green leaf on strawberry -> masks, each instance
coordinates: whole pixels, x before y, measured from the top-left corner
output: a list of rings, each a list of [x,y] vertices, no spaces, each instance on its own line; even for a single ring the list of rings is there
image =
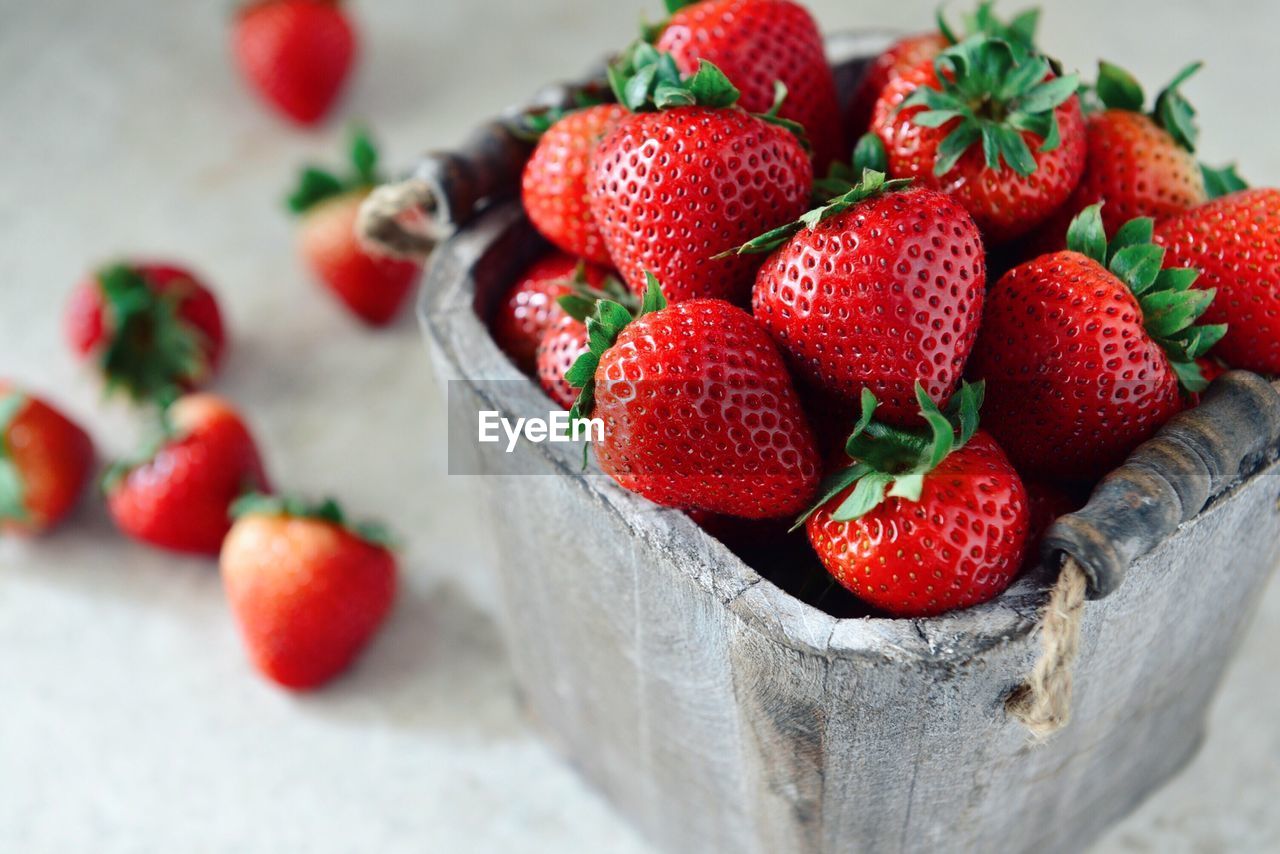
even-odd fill
[[[805,213],[797,220],[775,228],[738,247],[717,255],[716,259],[737,255],[769,253],[783,245],[796,234],[807,228],[812,230],[824,221],[840,214],[859,203],[879,195],[904,189],[912,183],[911,179],[901,179],[887,180],[884,173],[865,168],[859,183],[850,185],[834,174],[823,182],[824,188],[834,191],[844,190],[824,204]]]
[[[729,108],[737,103],[741,93],[715,65],[702,60],[697,73],[687,77],[681,75],[672,56],[667,53],[661,53],[650,44],[639,40],[608,68],[607,74],[610,85],[618,101],[633,112],[668,109],[681,106],[699,105],[717,108]]]
[[[612,275],[606,276],[597,288],[588,281],[586,262],[579,262],[572,278],[567,281],[571,292],[557,298],[557,302],[568,315],[585,324],[594,311],[598,302],[606,298],[620,304],[632,312],[637,310],[638,304],[634,296],[618,278]]]
[[[365,128],[355,127],[351,131],[348,153],[350,171],[341,175],[320,167],[306,165],[300,174],[297,184],[286,200],[288,209],[295,214],[301,214],[330,199],[354,192],[368,190],[384,180],[378,170],[378,151]]]
[[[25,504],[25,488],[22,477],[8,447],[7,436],[10,427],[27,402],[27,398],[19,392],[10,392],[0,396],[0,520],[23,522],[27,520],[28,514]]]
[[[994,0],[982,0],[974,11],[963,15],[964,37],[960,37],[945,16],[943,7],[939,6],[935,14],[938,29],[953,46],[968,37],[980,34],[1001,39],[1020,46],[1029,51],[1033,51],[1040,14],[1040,8],[1030,8],[1019,13],[1007,23],[994,14]]]
[[[116,263],[98,273],[98,281],[115,327],[100,355],[100,365],[107,382],[108,392],[123,390],[134,400],[156,402],[163,408],[180,396],[182,379],[200,376],[205,369],[204,335],[199,329],[182,318],[180,311],[183,294],[178,290],[156,291],[136,268]]]
[[[934,62],[939,87],[920,86],[897,108],[925,107],[911,119],[918,126],[935,128],[954,122],[954,127],[940,145],[934,171],[938,177],[948,173],[971,147],[981,144],[986,166],[1000,171],[1002,162],[1024,178],[1034,173],[1037,163],[1022,134],[1026,131],[1041,137],[1040,152],[1054,151],[1062,143],[1055,110],[1075,94],[1079,84],[1077,75],[1055,76],[1048,60],[1019,44],[980,34],[943,51]]]
[[[1208,199],[1212,200],[1233,193],[1248,189],[1249,185],[1236,171],[1236,165],[1232,164],[1219,168],[1214,168],[1202,163],[1200,167]]]
[[[623,304],[610,299],[601,299],[596,302],[593,312],[584,320],[588,333],[588,351],[580,356],[565,374],[565,380],[574,388],[580,389],[579,395],[569,413],[570,424],[589,418],[594,405],[594,377],[601,358],[608,349],[612,347],[621,331],[636,318],[666,308],[667,302],[662,293],[660,284],[652,274],[647,274],[648,285],[639,308],[635,313]]]
[[[917,381],[916,397],[929,430],[910,431],[884,424],[874,419],[877,401],[870,389],[862,390],[860,416],[844,448],[854,464],[827,477],[820,486],[819,497],[810,509],[798,518],[792,530],[801,527],[811,514],[852,485],[854,490],[832,515],[833,521],[849,521],[867,514],[890,496],[912,502],[920,500],[925,476],[936,468],[952,453],[964,447],[977,431],[984,392],[984,383],[964,383],[942,412]]]
[[[1196,111],[1180,92],[1180,86],[1203,67],[1202,62],[1194,62],[1181,69],[1171,82],[1158,94],[1150,116],[1157,124],[1170,134],[1178,145],[1190,152],[1195,152],[1199,132],[1195,122]],[[1133,75],[1113,63],[1100,61],[1094,91],[1103,108],[1142,113],[1146,98],[1143,88]]]
[[[1226,334],[1226,324],[1194,325],[1212,303],[1216,293],[1214,289],[1193,289],[1199,272],[1188,268],[1162,269],[1166,250],[1153,242],[1154,220],[1146,217],[1133,219],[1120,228],[1109,243],[1104,230],[1100,203],[1088,207],[1071,222],[1067,237],[1068,249],[1086,255],[1108,270],[1125,284],[1137,299],[1143,315],[1143,325],[1149,335],[1165,352],[1185,392],[1202,392],[1208,385],[1196,360],[1205,355]]]
[[[397,547],[397,541],[385,527],[376,523],[350,521],[338,502],[330,497],[319,501],[309,501],[293,495],[277,496],[253,492],[238,498],[230,507],[229,514],[234,520],[246,516],[279,516],[320,521],[343,528],[369,544],[384,548],[393,549]]]

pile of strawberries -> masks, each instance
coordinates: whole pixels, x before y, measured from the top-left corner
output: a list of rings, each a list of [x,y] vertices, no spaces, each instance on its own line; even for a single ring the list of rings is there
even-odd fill
[[[722,518],[795,519],[830,575],[861,600],[892,616],[928,616],[988,600],[1002,592],[1024,565],[1044,527],[1201,393],[1224,366],[1280,374],[1280,190],[1246,188],[1234,171],[1197,164],[1195,114],[1179,88],[1200,66],[1187,66],[1150,104],[1134,77],[1107,62],[1088,86],[1040,50],[1034,10],[1005,22],[984,2],[963,23],[901,40],[873,62],[851,106],[842,111],[818,27],[793,0],[667,0],[670,16],[622,53],[608,70],[614,102],[528,118],[541,137],[524,171],[522,200],[529,219],[556,250],[522,275],[491,321],[495,341],[575,417],[604,421],[597,462],[620,485],[662,505],[685,509],[710,529]]]
[[[73,291],[65,316],[65,334],[74,353],[99,372],[108,392],[121,392],[151,417],[153,437],[134,458],[113,463],[99,480],[109,514],[123,534],[160,549],[219,558],[225,590],[253,661],[266,676],[290,688],[313,688],[344,670],[385,620],[395,597],[397,568],[390,538],[379,527],[349,522],[336,503],[274,496],[258,446],[235,406],[220,397],[196,391],[214,379],[229,340],[215,293],[186,268],[170,264],[123,262],[102,267]],[[300,252],[318,280],[364,323],[380,327],[394,319],[419,274],[419,264],[369,254],[356,240],[354,224],[361,200],[379,181],[376,150],[363,131],[353,135],[346,175],[308,166],[287,202],[301,218]],[[234,54],[251,84],[288,119],[307,126],[321,120],[335,102],[354,60],[355,31],[339,3],[322,0],[261,0],[247,4],[235,15]],[[28,536],[47,532],[68,516],[94,476],[95,446],[85,430],[42,399],[0,379],[0,534]]]

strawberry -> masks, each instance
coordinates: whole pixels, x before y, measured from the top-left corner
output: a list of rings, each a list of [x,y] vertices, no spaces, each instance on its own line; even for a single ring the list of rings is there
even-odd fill
[[[819,463],[814,440],[781,357],[767,333],[744,311],[721,300],[699,299],[668,305],[653,278],[637,316],[613,300],[600,300],[587,323],[590,348],[566,375],[571,385],[582,390],[569,415],[573,420],[591,416],[604,422],[603,438],[595,443],[600,467],[625,488],[659,504],[755,519],[777,518],[798,512],[810,498],[819,480]]]
[[[590,186],[592,210],[616,268],[636,295],[644,294],[648,272],[665,282],[669,299],[720,298],[744,304],[758,262],[749,257],[717,258],[721,253],[804,212],[812,187],[812,169],[800,140],[774,116],[759,117],[735,106],[739,94],[719,70],[706,62],[694,77],[679,78],[671,58],[642,43],[609,72],[620,100],[633,111],[605,138],[597,152]]]
[[[547,331],[539,344],[537,352],[537,375],[541,386],[553,400],[565,409],[571,409],[579,392],[564,378],[580,356],[589,350],[589,336],[585,325],[599,299],[606,298],[611,299],[633,312],[637,309],[634,299],[626,287],[612,277],[607,277],[597,289],[579,279],[571,293],[561,296],[557,300],[564,313]]]
[[[877,398],[868,390],[862,393],[862,415],[846,445],[853,463],[825,480],[818,506],[801,518],[815,552],[830,574],[855,596],[896,617],[927,617],[987,601],[1001,594],[1020,569],[1025,553],[1029,520],[1028,496],[1018,475],[999,446],[986,432],[977,429],[983,388],[965,384],[944,416],[922,387],[917,390],[920,413],[929,426],[929,433],[908,432],[873,421]]]
[[[1213,300],[1213,291],[1190,289],[1197,275],[1193,269],[1160,270],[1165,251],[1151,242],[1153,221],[1142,217],[1123,226],[1108,245],[1099,210],[1094,204],[1073,221],[1068,236],[1068,250],[1041,257],[1010,270],[988,293],[984,323],[970,365],[971,373],[987,381],[988,425],[1022,472],[1062,480],[1094,480],[1116,466],[1185,405],[1179,386],[1191,393],[1206,386],[1196,361],[1223,335],[1225,327],[1192,325]]]
[[[536,357],[539,345],[546,333],[565,315],[557,300],[579,289],[602,285],[607,275],[606,270],[560,253],[552,253],[533,262],[520,276],[497,308],[491,322],[491,334],[498,345],[525,374],[534,374],[537,368]]]
[[[862,182],[827,204],[741,248],[743,252],[774,251],[758,273],[753,294],[753,314],[783,350],[795,372],[807,382],[854,407],[867,387],[876,394],[884,418],[896,424],[914,424],[918,411],[914,389],[919,380],[934,401],[944,406],[957,386],[979,328],[985,283],[984,253],[978,229],[970,215],[953,198],[930,189],[901,189],[908,181],[885,182],[883,174],[866,169]]]
[[[302,125],[313,125],[327,114],[341,91],[355,59],[356,35],[349,19],[338,0],[250,0],[236,15],[233,33],[233,51],[241,72],[264,99],[291,120]]]
[[[37,534],[51,529],[74,508],[89,478],[95,457],[92,441],[85,431],[48,403],[20,391],[0,380],[0,533]]]
[[[1280,189],[1255,189],[1235,192],[1159,224],[1155,233],[1156,242],[1167,248],[1166,264],[1195,268],[1201,275],[1196,286],[1218,290],[1218,295],[1204,315],[1208,321],[1227,324],[1229,329],[1215,353],[1232,366],[1267,374],[1280,374]]]
[[[182,397],[169,409],[162,438],[136,460],[117,463],[103,480],[110,512],[119,530],[133,538],[172,551],[216,555],[230,524],[227,508],[240,496],[250,491],[267,489],[267,479],[254,440],[238,414],[228,402],[207,393]]]
[[[122,390],[136,401],[167,401],[208,381],[216,372],[225,348],[225,330],[216,298],[193,274],[182,268],[165,264],[117,264],[107,266],[73,290],[64,319],[65,334],[76,355],[93,361],[105,379],[109,391]]]
[[[377,151],[367,134],[358,129],[353,135],[350,151],[353,172],[344,178],[314,167],[304,168],[297,187],[288,199],[289,210],[302,216],[300,243],[301,254],[317,277],[358,317],[370,325],[382,326],[394,319],[421,270],[418,264],[368,252],[357,240],[356,223],[360,205],[373,186],[381,182],[377,169]]]
[[[1206,199],[1205,179],[1193,155],[1198,134],[1192,119],[1194,112],[1177,88],[1200,67],[1199,63],[1186,67],[1159,96],[1151,114],[1142,113],[1145,97],[1141,87],[1131,75],[1111,63],[1101,62],[1095,92],[1105,109],[1089,115],[1086,122],[1087,168],[1071,197],[1038,231],[1032,245],[1042,253],[1059,250],[1065,245],[1066,232],[1071,220],[1089,205],[1103,201],[1102,220],[1108,233],[1113,233],[1131,219],[1147,216],[1160,220],[1202,204]]]
[[[767,112],[774,103],[778,82],[790,93],[777,114],[803,126],[812,144],[814,165],[823,172],[829,163],[845,156],[845,145],[833,72],[826,58],[823,39],[815,20],[804,7],[790,0],[667,0],[667,8],[673,11],[656,40],[657,51],[671,54],[680,73],[694,75],[704,60],[718,67],[741,92],[740,106],[751,112]]]
[[[902,75],[921,65],[932,62],[941,52],[962,40],[938,11],[938,30],[903,37],[874,59],[867,68],[856,92],[850,109],[848,126],[856,131],[855,137],[868,129],[876,102],[886,86]],[[1007,24],[995,17],[993,10],[994,2],[980,2],[974,12],[965,16],[965,35],[985,34],[1018,43],[1029,50],[1033,48],[1040,9],[1025,10]]]
[[[588,192],[591,158],[601,140],[626,114],[626,109],[615,103],[589,107],[568,113],[543,132],[523,172],[522,185],[522,200],[529,219],[544,237],[563,251],[601,265],[609,265],[610,258],[590,209]]]
[[[233,510],[236,520],[221,549],[220,568],[226,595],[253,663],[264,676],[289,689],[310,689],[328,681],[347,668],[381,626],[393,604],[397,586],[397,565],[384,531],[376,526],[348,524],[339,506],[331,500],[313,506],[295,499],[250,495],[237,501]]]
[[[990,241],[998,243],[1021,236],[1049,217],[1071,195],[1085,168],[1085,137],[1075,75],[1057,76],[1046,59],[1004,40],[978,35],[942,52],[932,64],[923,64],[888,84],[877,103],[871,128],[886,150],[890,176],[916,179],[924,186],[952,194],[968,210]]]

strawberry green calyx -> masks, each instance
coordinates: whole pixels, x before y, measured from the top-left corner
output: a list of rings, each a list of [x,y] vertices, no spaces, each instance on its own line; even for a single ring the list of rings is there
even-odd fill
[[[311,502],[293,495],[275,496],[255,492],[242,496],[232,503],[229,512],[232,518],[237,520],[247,516],[281,517],[316,520],[343,528],[369,544],[383,548],[392,549],[398,547],[395,539],[385,527],[374,523],[349,521],[336,499],[328,498],[318,502]]]
[[[1202,163],[1200,167],[1207,195],[1210,200],[1250,188],[1248,184],[1236,171],[1236,165],[1232,164],[1219,168],[1214,168]]]
[[[27,397],[14,391],[0,395],[0,521],[24,522],[28,520],[28,512],[25,506],[25,484],[8,447],[7,435],[10,427],[27,403]]]
[[[565,380],[574,388],[580,389],[580,394],[568,413],[571,424],[589,417],[594,405],[594,377],[601,358],[612,347],[621,331],[635,319],[647,314],[666,308],[667,303],[657,279],[651,274],[646,274],[647,288],[638,311],[634,313],[622,304],[610,299],[601,299],[597,301],[591,314],[584,320],[588,334],[588,351],[582,354],[565,374]]]
[[[180,316],[179,308],[185,295],[181,287],[172,287],[160,292],[150,287],[143,274],[134,268],[123,264],[114,264],[100,271],[97,277],[112,326],[107,342],[98,360],[107,382],[108,393],[121,390],[137,402],[153,402],[164,408],[180,395],[183,382],[203,375],[208,369],[202,332]]]
[[[635,297],[619,279],[612,275],[606,276],[599,287],[591,286],[586,274],[586,264],[580,262],[576,267],[573,278],[568,281],[570,292],[557,299],[558,304],[568,315],[585,324],[594,312],[599,301],[607,299],[617,303],[633,313],[638,310],[638,303]]]
[[[1204,63],[1196,62],[1185,66],[1158,95],[1149,117],[1170,134],[1178,145],[1190,152],[1195,152],[1199,132],[1194,120],[1196,112],[1179,90],[1180,85],[1199,71]],[[1141,86],[1133,75],[1116,65],[1100,60],[1098,76],[1094,89],[1098,99],[1105,108],[1142,113],[1146,96]]]
[[[302,214],[324,201],[353,192],[367,190],[380,183],[382,178],[378,171],[378,151],[365,129],[357,127],[351,131],[349,146],[350,173],[342,177],[320,167],[306,166],[300,174],[298,184],[286,199],[289,210],[295,214]]]
[[[822,207],[833,200],[850,192],[862,179],[868,170],[885,175],[888,171],[887,152],[881,139],[873,132],[868,132],[860,138],[854,149],[851,163],[835,162],[831,164],[826,177],[814,180],[813,201],[816,207]]]
[[[661,53],[648,43],[639,40],[606,70],[609,83],[619,103],[632,112],[660,111],[677,107],[698,105],[716,108],[729,108],[737,104],[741,94],[718,67],[704,60],[695,74],[686,77],[680,73],[673,57],[666,53]]]
[[[827,203],[804,214],[797,220],[775,228],[736,248],[717,255],[717,259],[735,255],[762,254],[774,251],[804,229],[814,229],[823,222],[866,200],[885,193],[898,191],[906,188],[912,183],[911,179],[886,180],[884,173],[867,169],[862,174],[861,181],[855,185],[844,184],[847,188],[843,193],[830,199]],[[839,183],[839,178],[829,178],[823,184],[835,189]]]
[[[1166,249],[1153,242],[1154,220],[1146,217],[1131,220],[1120,228],[1109,242],[1103,228],[1100,203],[1087,208],[1072,221],[1067,234],[1068,249],[1086,255],[1108,270],[1125,284],[1139,302],[1146,331],[1166,353],[1183,389],[1190,393],[1202,392],[1208,384],[1196,360],[1207,353],[1227,332],[1226,324],[1194,325],[1213,302],[1217,290],[1192,288],[1199,272],[1189,268],[1162,269]]]
[[[988,169],[1001,170],[1001,161],[1024,178],[1033,174],[1038,166],[1021,132],[1031,132],[1041,137],[1040,152],[1054,151],[1062,143],[1055,110],[1074,95],[1080,83],[1076,74],[1055,77],[1048,59],[1002,39],[981,35],[966,40],[942,52],[934,62],[939,88],[920,86],[898,108],[926,107],[911,118],[919,126],[936,128],[955,121],[954,127],[938,147],[935,175],[945,176],[972,146],[981,144]]]
[[[850,486],[855,489],[831,516],[835,522],[850,521],[861,517],[891,497],[913,502],[920,501],[925,476],[939,466],[951,453],[964,447],[976,432],[985,389],[984,383],[963,383],[943,413],[917,380],[915,389],[920,411],[928,426],[928,432],[903,430],[875,421],[876,398],[870,390],[864,388],[861,397],[861,415],[846,444],[846,453],[855,461],[853,465],[829,476],[820,487],[820,497],[811,509],[798,519],[792,529],[800,527],[811,514]]]
[[[1006,23],[994,14],[994,0],[985,0],[978,4],[975,10],[962,16],[964,37],[960,36],[947,20],[942,7],[938,8],[935,17],[939,32],[953,45],[961,42],[965,38],[980,34],[999,39],[1022,47],[1028,51],[1034,51],[1036,33],[1039,24],[1040,8],[1030,8],[1019,13]]]

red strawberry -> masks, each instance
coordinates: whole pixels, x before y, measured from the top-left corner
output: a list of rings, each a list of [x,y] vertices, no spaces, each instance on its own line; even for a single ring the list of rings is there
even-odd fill
[[[1152,220],[1139,218],[1123,226],[1108,246],[1097,205],[1089,207],[1072,223],[1067,251],[1044,256],[1010,270],[988,293],[984,323],[970,365],[971,373],[987,381],[988,424],[1021,471],[1062,480],[1094,480],[1113,468],[1185,405],[1179,384],[1194,393],[1206,385],[1195,361],[1223,335],[1224,328],[1192,325],[1213,300],[1213,291],[1190,289],[1195,270],[1160,270],[1165,251],[1151,243]]]
[[[253,663],[266,677],[290,689],[306,689],[318,686],[346,669],[382,625],[393,604],[397,586],[397,563],[380,528],[349,525],[337,504],[329,500],[313,507],[293,499],[277,499],[256,495],[239,500],[235,507],[236,520],[221,549],[220,566],[225,591]]]
[[[15,389],[0,379],[0,533],[37,534],[52,528],[70,512],[77,502],[90,475],[94,461],[94,448],[89,436],[77,425],[49,404]]]
[[[754,112],[768,112],[775,101],[777,84],[781,82],[789,93],[778,114],[803,126],[813,147],[813,159],[818,171],[824,171],[829,163],[845,157],[846,147],[841,124],[834,77],[826,58],[822,36],[814,19],[804,7],[789,0],[706,0],[702,2],[668,0],[668,8],[681,7],[670,17],[655,44],[658,51],[671,54],[681,74],[694,75],[704,60],[717,66],[741,92],[741,108]]]
[[[853,406],[868,387],[880,398],[883,417],[898,425],[916,422],[918,409],[914,389],[919,380],[936,403],[944,405],[960,382],[963,368],[978,332],[985,284],[984,252],[977,227],[965,209],[945,194],[923,188],[896,192],[904,182],[884,183],[884,175],[867,169],[863,182],[786,229],[777,229],[741,251],[774,251],[757,275],[752,307],[757,320],[775,338],[799,377]]]
[[[162,264],[115,264],[100,271],[74,289],[65,314],[65,333],[77,356],[95,361],[110,389],[121,389],[136,400],[169,400],[182,390],[190,390],[210,380],[224,355],[225,332],[216,297],[192,274],[183,268]]]
[[[824,495],[805,523],[810,542],[825,567],[846,589],[865,601],[897,617],[926,617],[988,601],[1004,591],[1021,567],[1026,547],[1029,516],[1027,495],[1020,478],[996,442],[977,427],[982,388],[966,385],[945,417],[921,388],[918,395],[922,415],[931,427],[931,435],[908,433],[874,422],[875,396],[865,391],[862,417],[849,440],[848,453],[857,461],[828,480]]]
[[[812,435],[783,362],[772,341],[746,312],[720,300],[692,300],[668,306],[653,279],[636,319],[624,306],[602,299],[587,324],[592,348],[577,361],[566,378],[583,391],[569,415],[601,419],[605,429],[595,448],[601,468],[625,488],[663,505],[757,519],[776,518],[798,512],[812,496],[819,479],[819,462]]]
[[[289,209],[302,216],[300,239],[301,253],[315,275],[355,314],[369,325],[382,326],[394,319],[421,271],[418,264],[368,252],[357,240],[356,221],[361,203],[380,178],[377,171],[377,152],[367,135],[357,130],[351,145],[352,174],[343,178],[313,167],[304,168],[298,188],[288,198]]]
[[[525,210],[530,220],[543,236],[563,251],[601,265],[609,265],[610,257],[590,210],[588,190],[591,157],[602,139],[628,112],[617,103],[588,107],[565,115],[543,133],[524,170],[522,184],[522,197]]]
[[[226,401],[205,393],[181,397],[168,412],[169,428],[160,444],[140,461],[117,464],[104,482],[110,511],[120,531],[135,539],[173,551],[216,555],[231,522],[227,511],[234,500],[249,491],[268,489],[267,480],[254,440],[235,410]]]
[[[1197,133],[1191,118],[1193,112],[1176,88],[1201,66],[1189,66],[1158,96],[1153,114],[1142,114],[1143,91],[1135,79],[1117,66],[1102,62],[1096,92],[1107,109],[1089,116],[1086,123],[1087,170],[1070,199],[1040,228],[1034,246],[1042,252],[1056,251],[1065,246],[1067,229],[1072,219],[1089,205],[1103,201],[1102,220],[1108,233],[1115,233],[1126,221],[1148,215],[1158,220],[1192,208],[1206,201],[1205,181],[1193,154]]]
[[[1085,168],[1085,140],[1075,75],[1056,77],[1047,60],[1001,40],[977,36],[943,52],[936,61],[903,74],[885,88],[875,108],[873,130],[886,149],[889,174],[896,178],[915,178],[925,186],[955,195],[992,242],[1008,241],[1033,229],[1069,198]]]
[[[588,351],[589,338],[585,324],[576,318],[564,314],[546,333],[537,349],[537,375],[541,386],[553,400],[564,409],[570,409],[578,396],[578,392],[564,377],[580,356]]]
[[[575,285],[597,287],[604,282],[607,272],[602,268],[585,264],[575,258],[559,253],[552,253],[533,262],[521,275],[498,306],[491,322],[491,333],[496,343],[525,374],[534,374],[537,368],[536,357],[538,346],[548,331],[564,314],[557,300],[573,292]]]
[[[352,25],[338,0],[250,0],[236,16],[233,37],[234,54],[242,72],[262,97],[289,118],[302,125],[313,125],[327,114],[343,87],[355,59],[356,39]]]
[[[714,66],[706,65],[692,79],[675,77],[670,60],[643,43],[634,50],[629,67],[610,70],[621,99],[633,110],[647,109],[654,98],[661,109],[627,116],[605,139],[598,150],[590,186],[592,209],[616,268],[636,295],[644,293],[647,272],[661,278],[672,301],[713,297],[744,303],[758,262],[747,257],[717,258],[721,253],[801,214],[808,206],[813,170],[801,144],[790,131],[735,107],[737,92]],[[629,81],[649,82],[649,89]]]
[[[1167,248],[1167,265],[1191,267],[1202,273],[1196,287],[1217,289],[1218,295],[1204,315],[1207,321],[1228,324],[1228,331],[1215,353],[1233,367],[1269,374],[1280,374],[1280,189],[1255,189],[1230,194],[1172,219],[1159,223],[1154,240]]]

